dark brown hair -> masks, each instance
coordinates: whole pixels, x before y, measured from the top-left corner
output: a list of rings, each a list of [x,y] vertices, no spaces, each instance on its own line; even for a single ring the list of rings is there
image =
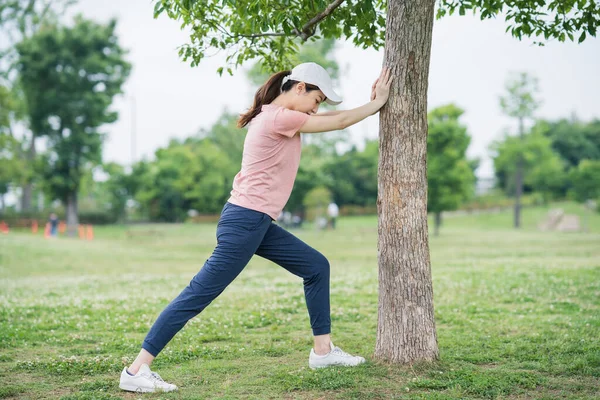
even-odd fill
[[[266,83],[261,86],[257,91],[255,95],[252,107],[245,113],[240,116],[237,125],[240,128],[247,126],[251,121],[255,117],[260,113],[263,105],[269,104],[273,101],[283,92],[289,91],[293,86],[300,82],[293,80],[288,80],[282,87],[282,84],[284,77],[291,74],[291,71],[287,70],[273,74]],[[306,84],[306,91],[319,90],[318,86]]]

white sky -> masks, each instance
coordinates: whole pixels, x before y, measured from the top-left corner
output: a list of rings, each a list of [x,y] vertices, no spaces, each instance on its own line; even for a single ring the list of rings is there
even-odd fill
[[[552,42],[543,47],[532,45],[533,40],[518,41],[505,32],[505,22],[500,20],[480,21],[473,16],[455,17],[435,21],[429,87],[429,109],[452,101],[467,111],[462,118],[473,138],[468,155],[483,158],[478,176],[492,176],[488,145],[513,123],[500,112],[498,97],[503,93],[506,79],[511,71],[526,71],[538,77],[542,104],[536,116],[552,119],[571,116],[574,111],[581,121],[600,117],[600,39],[589,38],[582,44]],[[243,71],[238,70],[233,77],[225,76],[220,79],[215,70],[222,65],[223,54],[203,60],[199,67],[192,68],[178,57],[177,47],[189,39],[179,28],[179,24],[163,16],[157,20],[153,19],[153,5],[151,0],[81,0],[70,10],[101,22],[113,17],[118,19],[117,31],[121,45],[129,50],[128,60],[133,64],[132,73],[125,87],[125,95],[115,100],[114,108],[119,111],[120,120],[104,129],[110,134],[104,149],[104,160],[131,163],[132,98],[135,98],[136,152],[136,159],[151,156],[158,147],[165,146],[171,137],[183,138],[195,133],[202,127],[210,127],[225,108],[240,113],[250,105],[253,93]],[[384,53],[357,49],[342,42],[335,56],[342,68],[339,91],[344,97],[343,109],[355,107],[368,100],[371,84],[378,75]],[[351,141],[360,144],[365,137],[377,138],[378,122],[376,115],[350,128]]]

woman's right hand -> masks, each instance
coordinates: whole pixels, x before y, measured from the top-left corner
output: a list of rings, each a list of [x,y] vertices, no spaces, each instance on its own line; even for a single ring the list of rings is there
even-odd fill
[[[379,77],[373,85],[372,90],[371,100],[378,101],[380,102],[382,106],[388,101],[391,84],[393,77],[389,68],[387,67],[383,67]]]

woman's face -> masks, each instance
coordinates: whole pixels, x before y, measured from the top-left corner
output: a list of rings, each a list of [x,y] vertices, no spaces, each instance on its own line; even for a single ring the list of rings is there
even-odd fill
[[[320,105],[327,97],[319,90],[314,90],[306,91],[306,86],[304,82],[300,82],[292,89],[295,95],[294,100],[293,109],[300,112],[306,113],[310,115],[317,113]]]

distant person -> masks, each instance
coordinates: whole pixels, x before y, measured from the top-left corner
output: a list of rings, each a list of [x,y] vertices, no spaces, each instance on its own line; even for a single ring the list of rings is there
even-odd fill
[[[292,220],[292,227],[295,228],[301,228],[302,226],[302,218],[298,215],[293,215]]]
[[[276,222],[280,225],[285,228],[289,228],[291,226],[292,222],[292,214],[288,211],[281,211],[279,215],[276,220]]]
[[[339,214],[339,210],[338,206],[335,202],[331,202],[328,206],[327,211],[329,222],[330,225],[332,229],[335,229],[337,219]]]
[[[51,213],[49,218],[50,230],[50,235],[54,237],[56,237],[58,233],[58,230],[59,220],[56,214],[55,213]]]
[[[317,230],[324,230],[328,228],[328,220],[326,217],[320,216],[315,219],[315,223]]]
[[[285,228],[289,228],[292,224],[292,216],[291,212],[287,211],[284,211],[283,220],[283,225]]]
[[[292,71],[284,71],[274,74],[256,92],[253,105],[238,121],[238,127],[249,127],[245,140],[241,170],[235,177],[230,197],[223,209],[217,227],[217,246],[202,268],[191,280],[189,284],[162,312],[143,341],[141,350],[134,362],[120,374],[120,389],[137,392],[172,391],[178,389],[175,385],[167,383],[149,368],[153,360],[189,320],[204,310],[240,274],[254,254],[273,261],[304,280],[304,290],[314,341],[308,360],[310,368],[334,366],[355,366],[364,362],[364,358],[346,353],[331,343],[330,296],[330,270],[328,260],[319,252],[273,222],[279,215],[289,199],[300,163],[301,147],[301,134],[324,132],[346,128],[376,113],[387,101],[392,80],[389,69],[384,68],[372,88],[371,101],[360,107],[345,111],[334,111],[317,114],[320,104],[324,101],[332,105],[338,105],[342,100],[332,89],[331,79],[324,68],[314,62],[297,65]]]

